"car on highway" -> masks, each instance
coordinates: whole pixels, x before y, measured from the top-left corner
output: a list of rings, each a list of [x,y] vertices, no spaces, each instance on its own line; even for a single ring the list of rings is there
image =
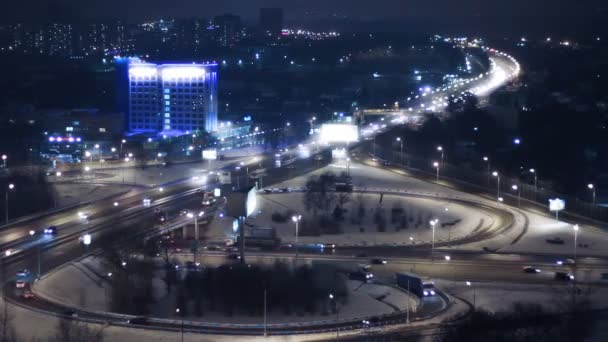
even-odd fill
[[[27,282],[23,280],[17,280],[15,283],[15,287],[19,289],[22,289],[26,287]]]
[[[17,278],[24,278],[29,276],[31,272],[27,269],[23,269],[18,271],[17,272],[16,274]]]
[[[568,272],[555,272],[555,278],[556,280],[565,281],[570,281],[574,280],[574,275]]]
[[[378,258],[374,258],[372,259],[371,260],[371,264],[378,265],[383,265],[387,264],[387,261],[383,259]]]
[[[263,191],[265,194],[269,194],[273,192],[272,191],[271,189],[263,189]]]
[[[428,296],[435,296],[436,294],[435,288],[434,286],[434,282],[427,281],[422,283],[423,294],[425,297]]]
[[[43,233],[46,235],[56,235],[57,233],[57,227],[55,226],[49,226],[43,230]]]
[[[78,312],[72,309],[66,309],[61,312],[62,315],[70,317],[78,317]]]
[[[231,253],[227,255],[227,258],[233,260],[240,260],[241,258],[240,254],[235,253]]]
[[[150,207],[151,205],[151,201],[153,201],[149,198],[147,197],[143,199],[143,206],[146,207]]]
[[[525,266],[523,269],[524,273],[530,273],[534,274],[542,272],[541,271],[540,269],[530,266]]]
[[[556,237],[552,238],[546,239],[546,242],[552,244],[564,244],[564,240],[562,238],[558,237]]]
[[[21,297],[25,299],[29,299],[34,298],[34,294],[29,290],[25,290],[21,295]]]
[[[362,271],[352,272],[348,274],[350,280],[357,280],[365,282],[373,281],[372,280],[374,276],[373,273],[360,270]]]
[[[128,324],[143,325],[148,323],[148,318],[146,317],[135,317],[128,320],[127,321]]]

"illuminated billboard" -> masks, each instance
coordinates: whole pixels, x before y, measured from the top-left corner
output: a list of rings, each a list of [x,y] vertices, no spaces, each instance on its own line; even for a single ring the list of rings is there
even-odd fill
[[[550,211],[560,211],[565,209],[565,201],[561,199],[557,198],[553,199],[549,199],[549,207]]]
[[[359,137],[358,128],[356,125],[348,124],[323,124],[321,127],[320,141],[324,143],[347,143],[354,142],[358,141]]]
[[[254,213],[257,208],[257,192],[255,186],[248,191],[246,199],[246,217],[250,216]]]
[[[216,160],[217,158],[217,150],[215,149],[206,149],[202,151],[202,155],[203,159],[208,160]]]

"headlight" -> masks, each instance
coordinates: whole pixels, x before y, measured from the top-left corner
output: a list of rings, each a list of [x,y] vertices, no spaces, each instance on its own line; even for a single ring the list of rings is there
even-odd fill
[[[428,296],[428,291],[423,291],[424,296]]]
[[[430,291],[431,295],[435,295],[436,294],[434,290],[432,290]]]

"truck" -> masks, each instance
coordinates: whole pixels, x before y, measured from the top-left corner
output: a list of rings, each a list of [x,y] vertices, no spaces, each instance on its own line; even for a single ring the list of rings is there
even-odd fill
[[[429,280],[424,280],[419,276],[414,274],[401,272],[403,273],[395,273],[395,284],[400,288],[414,294],[420,298],[436,295],[436,291],[433,282]]]
[[[219,172],[218,175],[219,183],[222,184],[231,184],[232,181],[231,176],[231,172],[223,171],[224,172]]]

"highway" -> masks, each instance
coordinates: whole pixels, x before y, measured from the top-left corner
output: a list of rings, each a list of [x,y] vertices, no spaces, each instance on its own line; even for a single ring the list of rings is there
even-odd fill
[[[144,197],[152,198],[152,206],[171,212],[200,206],[200,195],[188,179],[164,187],[164,192],[157,189],[136,189],[114,198],[4,227],[0,233],[0,249],[4,294],[15,303],[61,314],[66,309],[38,298],[28,302],[14,296],[11,282],[6,283],[18,270],[26,268],[37,272],[39,256],[42,263],[42,273],[78,258],[115,239],[142,235],[153,231],[154,221],[151,208],[144,207],[142,201]],[[382,266],[371,266],[378,278],[388,282],[395,272],[415,272],[434,279],[448,279],[454,281],[476,281],[545,284],[568,287],[568,283],[554,280],[555,271],[573,272],[577,281],[592,282],[603,286],[602,273],[608,273],[608,259],[579,257],[576,264],[569,264],[563,256],[535,254],[508,254],[448,249],[445,243],[438,243],[432,257],[428,245],[408,246],[340,247],[330,250],[300,249],[299,262],[313,263],[319,261],[360,264],[369,262],[372,257],[384,258],[389,262]],[[411,115],[422,115],[428,110],[436,111],[447,105],[447,98],[467,90],[483,97],[520,73],[519,65],[511,57],[488,48],[493,68],[483,75],[435,89],[411,99]],[[276,183],[316,169],[321,165],[311,159],[297,162],[292,169],[281,168],[270,171],[264,178],[266,185]],[[305,326],[270,327],[269,332],[276,334],[326,331],[340,327],[361,327],[360,322],[344,322]],[[261,327],[218,326],[182,324],[185,331],[217,333],[260,334]],[[273,251],[246,250],[247,262],[273,262],[277,259],[291,260],[294,250],[284,247]],[[482,209],[501,217],[502,221],[493,228],[478,232],[474,241],[485,240],[502,233],[513,217],[488,206]],[[113,324],[129,326],[124,318],[118,315],[110,316],[103,314],[82,312],[79,319],[97,322],[112,321]],[[272,169],[274,160],[271,156],[263,156],[251,163],[251,158],[246,159],[252,170],[257,167]],[[219,168],[237,173],[244,180],[248,175],[242,170],[235,172],[241,160],[233,160],[218,164]],[[205,252],[205,262],[211,265],[224,262],[226,257],[224,252]],[[154,329],[179,330],[176,322],[157,321]],[[56,236],[40,236],[40,230],[53,225],[59,228]],[[368,139],[390,128],[386,125],[363,132]],[[403,312],[382,319],[385,324],[403,322]],[[88,249],[78,241],[83,234],[91,234],[93,243]],[[538,267],[542,272],[535,274],[523,273],[523,266]],[[167,224],[178,228],[185,223],[184,218]],[[312,151],[314,142],[304,142]],[[399,125],[403,121],[395,120],[390,125]],[[36,230],[34,237],[30,237],[30,230]],[[565,262],[558,266],[557,260]],[[326,157],[323,166],[329,162]],[[458,243],[472,242],[465,240]]]

